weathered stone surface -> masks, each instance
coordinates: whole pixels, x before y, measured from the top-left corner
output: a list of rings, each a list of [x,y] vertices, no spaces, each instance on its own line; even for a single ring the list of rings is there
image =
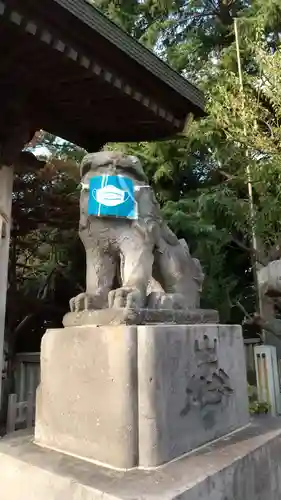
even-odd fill
[[[114,308],[83,311],[77,312],[71,312],[66,314],[63,319],[63,323],[65,327],[74,326],[97,325],[118,325],[125,324],[130,325],[159,324],[163,323],[170,324],[193,324],[216,323],[219,321],[218,312],[214,310],[193,309],[189,310],[173,309],[168,310],[162,309],[134,309],[122,308],[118,309]]]
[[[138,455],[138,440],[136,423],[138,418],[137,397],[137,327],[124,326],[105,328],[96,327],[72,328],[48,330],[42,339],[41,356],[41,382],[37,394],[35,440],[43,446],[47,446],[89,459],[93,459],[122,468],[129,468],[137,465]]]
[[[240,327],[216,325],[169,325],[127,326],[123,325],[100,327],[83,326],[47,331],[43,339],[41,353],[41,384],[38,392],[35,437],[38,444],[118,468],[151,467],[160,465],[248,423],[248,405],[243,343]]]
[[[249,421],[247,388],[243,345],[241,328],[233,326],[213,325],[164,326],[153,325],[138,327],[138,380],[139,392],[138,396],[139,408],[139,465],[145,467],[157,466],[175,458],[233,430],[246,425]]]
[[[277,259],[279,260],[272,261],[266,266],[261,267],[261,268],[258,272],[258,282],[261,294],[271,294],[279,296],[281,295],[281,259]]]
[[[70,308],[72,312],[112,308],[132,308],[137,310],[145,307],[161,309],[178,308],[183,309],[200,307],[199,300],[204,276],[199,261],[191,257],[187,243],[177,238],[164,221],[158,203],[138,158],[119,152],[102,152],[86,155],[81,163],[81,185],[79,234],[86,251],[86,291],[71,299]],[[90,179],[98,175],[117,175],[129,177],[133,182],[137,216],[136,220],[113,217],[100,217],[89,215],[88,210]]]
[[[178,460],[158,469],[149,471],[136,470],[127,472],[115,471],[97,466],[53,451],[40,448],[32,443],[32,437],[21,433],[0,441],[1,500],[155,500],[280,500],[281,496],[281,430],[280,419],[271,420],[265,419],[214,443]]]

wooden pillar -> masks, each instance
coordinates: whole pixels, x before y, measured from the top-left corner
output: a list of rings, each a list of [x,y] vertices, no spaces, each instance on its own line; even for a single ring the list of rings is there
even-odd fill
[[[3,213],[7,221],[0,216],[0,406],[1,408],[2,396],[2,374],[4,358],[4,340],[5,326],[6,302],[8,279],[9,247],[10,239],[11,217],[13,182],[13,168],[11,167],[2,166],[0,169],[0,214]]]
[[[4,342],[5,324],[8,269],[11,220],[12,199],[13,185],[13,176],[14,170],[12,165],[16,165],[24,145],[28,143],[32,138],[35,131],[28,121],[29,110],[26,106],[26,97],[23,93],[16,91],[11,93],[9,88],[9,94],[5,102],[4,113],[1,117],[0,156],[0,221],[1,219],[1,212],[5,214],[4,231],[3,230],[3,223],[0,224],[0,409],[2,409],[2,393],[3,383],[2,376],[4,356]],[[5,99],[2,95],[0,99]]]

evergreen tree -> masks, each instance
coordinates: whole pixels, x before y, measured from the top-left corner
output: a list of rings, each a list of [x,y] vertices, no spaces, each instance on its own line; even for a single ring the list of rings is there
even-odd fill
[[[196,82],[206,93],[208,116],[199,122],[193,122],[187,136],[163,142],[153,143],[106,145],[111,148],[118,148],[140,157],[158,198],[164,214],[177,235],[186,239],[193,254],[200,258],[205,269],[206,279],[202,306],[220,309],[222,321],[242,322],[243,309],[234,305],[241,304],[249,313],[256,308],[251,256],[251,240],[252,222],[249,212],[246,166],[250,166],[253,184],[256,214],[255,227],[260,244],[259,261],[265,262],[278,255],[279,239],[279,166],[280,162],[279,135],[280,56],[277,19],[280,7],[272,2],[252,2],[231,0],[155,1],[90,0],[115,22],[149,47],[185,76],[196,75]],[[60,240],[61,228],[67,229],[67,221],[76,219],[68,215],[70,208],[63,200],[73,199],[77,211],[78,191],[73,188],[79,181],[76,163],[85,153],[74,146],[60,141],[45,133],[40,143],[47,145],[52,154],[47,170],[50,180],[47,191],[52,193],[48,201],[44,193],[44,207],[49,207],[44,235],[48,234],[56,254],[68,256],[67,269],[70,269],[69,254],[73,255],[72,247],[73,232],[63,233],[66,245]],[[242,96],[238,77],[233,22],[238,15],[244,83],[244,93]],[[23,240],[36,234],[33,259],[38,263],[38,278],[43,269],[48,273],[37,250],[41,248],[36,238],[41,238],[40,202],[36,211],[39,232],[34,228],[23,236]],[[59,229],[55,237],[52,227],[53,216]],[[54,209],[60,197],[62,209]],[[84,285],[77,273],[78,287]]]
[[[130,9],[126,10],[126,2],[98,2],[100,6],[115,22],[119,23],[119,12],[126,12],[138,31],[129,31],[185,76],[196,76],[196,82],[206,93],[208,117],[192,124],[187,137],[172,141],[155,144],[124,145],[124,149],[141,157],[156,191],[163,210],[177,234],[186,238],[195,254],[203,261],[207,276],[204,299],[207,306],[220,307],[222,321],[242,321],[241,310],[233,309],[233,304],[242,303],[250,311],[256,309],[250,245],[251,241],[252,223],[249,210],[247,165],[252,172],[256,210],[255,228],[260,244],[259,261],[266,262],[278,246],[279,222],[280,218],[278,202],[279,182],[272,183],[273,178],[279,179],[279,151],[278,98],[273,102],[273,92],[277,98],[279,91],[278,75],[279,37],[277,20],[280,8],[277,2],[247,2],[231,0],[213,1],[196,0],[185,2],[130,2]],[[244,81],[244,92],[242,95],[237,72],[237,59],[233,23],[237,15],[241,42],[241,52]],[[141,20],[144,32],[139,30]]]

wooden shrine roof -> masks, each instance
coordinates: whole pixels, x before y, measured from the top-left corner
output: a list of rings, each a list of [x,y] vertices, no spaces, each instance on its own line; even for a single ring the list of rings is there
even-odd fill
[[[9,106],[15,107],[18,102],[34,129],[44,129],[90,150],[96,149],[98,144],[113,141],[131,141],[154,140],[172,136],[183,130],[186,120],[190,113],[201,117],[204,113],[204,100],[201,92],[140,44],[125,33],[85,0],[0,0],[0,131],[5,128],[4,116],[8,116]]]

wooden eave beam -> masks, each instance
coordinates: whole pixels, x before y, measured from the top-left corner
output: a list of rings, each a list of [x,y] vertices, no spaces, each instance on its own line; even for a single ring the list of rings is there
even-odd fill
[[[63,38],[58,38],[57,34],[52,30],[52,26],[42,26],[42,20],[28,17],[25,12],[24,5],[20,8],[11,8],[8,0],[0,0],[0,23],[1,21],[1,16],[13,24],[30,36],[35,37],[38,42],[47,45],[60,54],[64,58],[70,60],[78,66],[79,70],[83,69],[93,76],[97,78],[103,83],[105,83],[137,102],[152,113],[158,119],[162,120],[178,131],[182,129],[184,125],[184,120],[181,120],[174,116],[173,112],[165,107],[161,103],[147,95],[144,95],[137,86],[133,86],[122,76],[115,73],[111,68],[103,66],[98,60],[89,53],[85,51],[81,51],[78,47],[73,46],[71,42]]]

